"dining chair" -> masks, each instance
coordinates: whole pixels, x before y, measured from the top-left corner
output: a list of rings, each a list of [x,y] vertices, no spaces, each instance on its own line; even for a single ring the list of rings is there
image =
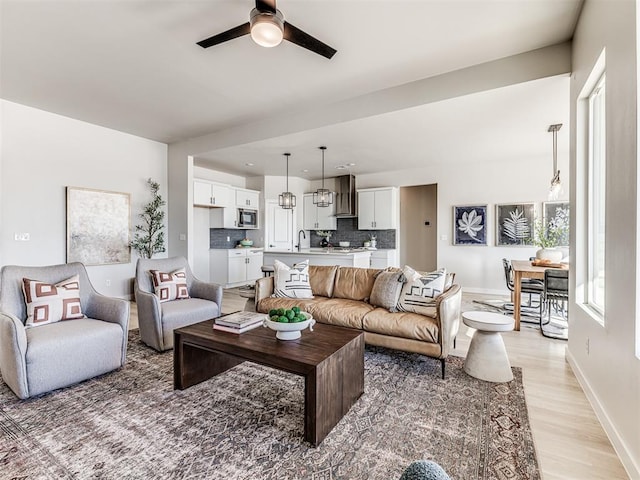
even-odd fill
[[[544,288],[544,282],[536,279],[522,279],[521,284],[521,293],[528,294],[528,300],[527,304],[521,306],[521,316],[540,316],[542,309],[542,296]],[[503,257],[502,261],[505,275],[505,279],[507,287],[513,295],[515,290],[513,269],[509,260]],[[512,312],[514,307],[513,302],[508,302],[503,307],[504,309]],[[531,322],[523,319],[522,322],[529,323],[538,323],[537,321]],[[533,296],[536,295],[538,302],[534,304]]]
[[[543,309],[540,312],[540,327],[542,335],[549,338],[568,340],[568,311],[569,289],[568,270],[556,269],[546,269],[544,275],[544,288],[542,296]],[[554,316],[552,324],[552,310],[560,316]],[[543,321],[544,312],[546,313],[547,321]]]

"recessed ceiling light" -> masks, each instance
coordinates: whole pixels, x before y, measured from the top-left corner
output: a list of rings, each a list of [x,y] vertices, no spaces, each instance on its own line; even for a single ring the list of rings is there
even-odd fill
[[[303,173],[307,173],[310,171],[307,169],[302,170]]]
[[[244,164],[249,167],[250,167],[254,166],[254,163],[248,162]]]
[[[335,166],[335,169],[342,170],[347,169],[351,167],[357,165],[354,163],[346,163],[348,164],[340,165]]]

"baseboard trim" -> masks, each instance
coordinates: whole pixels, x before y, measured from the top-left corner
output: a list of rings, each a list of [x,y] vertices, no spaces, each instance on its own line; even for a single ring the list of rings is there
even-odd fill
[[[608,437],[624,468],[631,479],[635,479],[640,478],[640,467],[635,461],[628,447],[620,436],[615,426],[611,421],[606,411],[591,387],[568,347],[566,349],[565,356],[576,378],[581,386],[599,421]]]

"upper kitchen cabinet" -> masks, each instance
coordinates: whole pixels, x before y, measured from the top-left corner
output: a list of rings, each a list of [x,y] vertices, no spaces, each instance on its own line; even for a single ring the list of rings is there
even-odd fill
[[[236,188],[235,191],[235,200],[237,208],[244,208],[259,209],[259,192],[251,190]]]
[[[358,191],[358,229],[363,230],[386,230],[398,228],[398,188],[394,187],[385,187],[383,188],[363,189]]]
[[[319,207],[313,203],[313,194],[304,194],[303,199],[303,228],[306,230],[336,230],[337,228],[336,207],[335,202],[327,207]]]
[[[215,183],[202,180],[194,180],[193,185],[193,189],[194,205],[198,206],[213,207],[223,207],[232,206],[233,202],[232,197],[232,192],[231,188],[225,185]]]

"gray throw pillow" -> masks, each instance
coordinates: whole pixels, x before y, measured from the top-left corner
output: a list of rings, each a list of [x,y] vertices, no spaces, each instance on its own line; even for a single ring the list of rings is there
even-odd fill
[[[376,277],[369,300],[370,304],[387,309],[391,312],[397,312],[396,307],[403,284],[404,280],[404,276],[402,272],[395,271],[381,271]]]

